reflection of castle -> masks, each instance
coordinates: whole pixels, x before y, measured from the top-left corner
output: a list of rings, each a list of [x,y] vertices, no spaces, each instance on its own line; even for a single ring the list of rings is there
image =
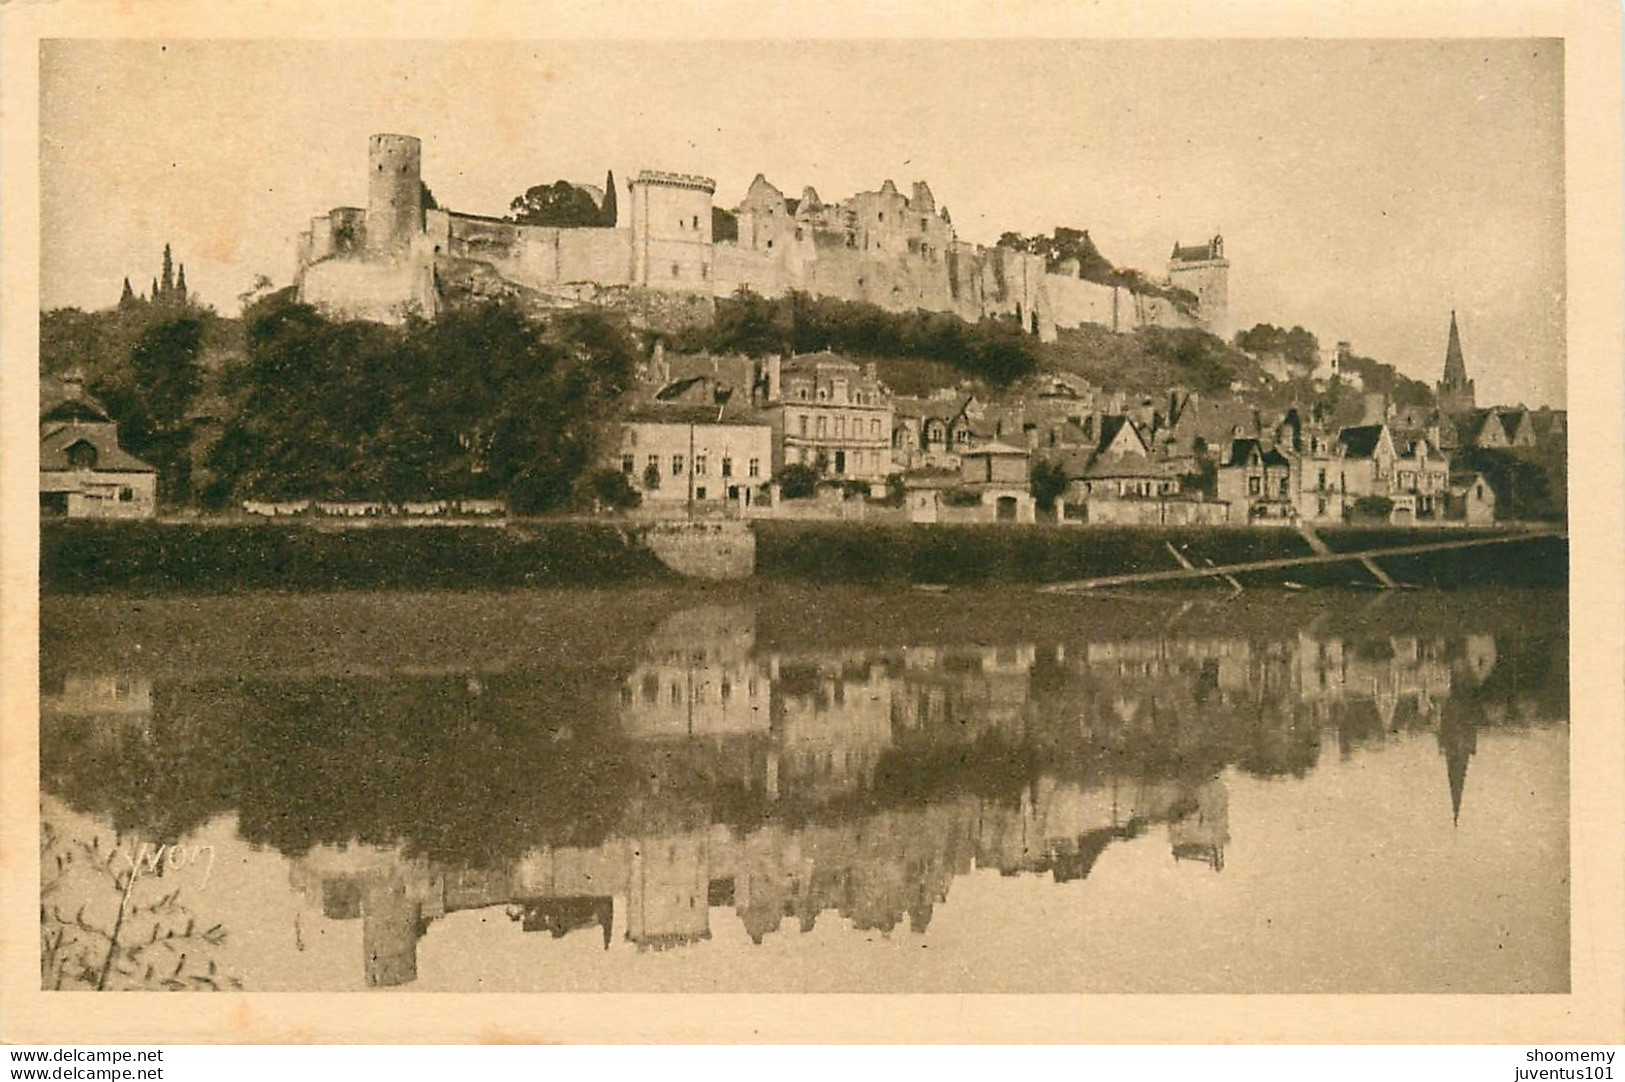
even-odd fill
[[[1086,878],[1108,843],[1135,837],[1153,823],[1166,822],[1172,855],[1221,867],[1228,828],[1226,787],[1220,778],[1193,785],[1137,779],[1088,787],[1041,778],[1036,791],[1012,806],[961,798],[869,814],[843,823],[789,827],[776,823],[737,835],[722,827],[616,837],[592,848],[559,847],[535,850],[510,867],[487,871],[447,869],[372,846],[323,847],[291,860],[290,882],[331,921],[361,920],[365,979],[372,986],[395,986],[416,980],[418,944],[436,919],[458,910],[502,907],[523,933],[544,932],[557,939],[579,931],[601,937],[606,950],[619,939],[639,950],[663,950],[709,940],[714,910],[729,909],[758,945],[790,919],[802,933],[811,931],[822,914],[832,911],[857,931],[890,932],[905,924],[916,934],[927,931],[936,905],[947,901],[951,880],[979,866],[1007,875],[1050,874],[1058,883]]]
[[[858,931],[926,930],[955,878],[978,868],[1071,882],[1088,878],[1114,844],[1165,844],[1172,859],[1221,871],[1230,839],[1227,773],[1232,766],[1263,775],[1312,768],[1328,727],[1346,754],[1401,728],[1435,727],[1454,814],[1459,817],[1469,763],[1488,708],[1480,693],[1503,664],[1494,637],[1299,634],[1264,637],[1121,636],[1041,646],[965,644],[794,652],[762,649],[751,609],[718,607],[681,612],[661,625],[621,683],[614,754],[625,756],[630,784],[573,844],[544,846],[476,868],[407,857],[399,847],[316,845],[291,861],[291,881],[308,902],[301,920],[360,921],[367,983],[386,987],[416,980],[418,943],[445,914],[501,908],[511,931],[655,951],[703,942],[735,920],[758,943],[789,922],[807,932],[828,912]],[[166,718],[154,728],[152,682],[130,676],[70,676],[42,694],[43,735],[57,763],[88,747],[101,764],[130,746],[162,747]],[[493,677],[480,683],[479,710],[503,715],[517,709],[502,696],[521,693],[527,716],[557,708],[535,698],[537,685]]]

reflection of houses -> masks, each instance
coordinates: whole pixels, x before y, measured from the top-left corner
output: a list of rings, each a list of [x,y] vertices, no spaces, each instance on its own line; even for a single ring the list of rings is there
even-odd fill
[[[1087,878],[1101,854],[1112,841],[1134,838],[1154,823],[1169,823],[1169,844],[1176,860],[1199,860],[1221,871],[1224,847],[1228,840],[1228,789],[1221,777],[1195,785],[1180,781],[1155,781],[1143,778],[1114,779],[1109,783],[1084,786],[1043,777],[1032,790],[1023,793],[1018,806],[984,808],[977,843],[977,865],[996,868],[1004,875],[1048,873],[1058,882]]]
[[[880,757],[892,744],[891,720],[894,685],[879,662],[835,658],[775,659],[775,728],[778,736],[781,791],[805,799],[822,800],[871,785]]]
[[[823,918],[883,934],[927,932],[954,879],[977,867],[1074,883],[1092,876],[1109,848],[1133,844],[1167,853],[1193,875],[1223,868],[1230,841],[1228,770],[1271,776],[1315,763],[1325,725],[1349,730],[1348,748],[1435,725],[1454,813],[1459,816],[1478,726],[1493,715],[1484,683],[1509,664],[1491,635],[1333,634],[1128,634],[1044,644],[979,642],[761,655],[750,608],[707,607],[674,614],[646,642],[612,748],[635,776],[605,815],[570,815],[572,844],[541,845],[489,867],[456,867],[373,845],[317,846],[291,860],[290,879],[305,899],[293,931],[306,942],[333,930],[322,921],[355,922],[369,985],[394,987],[416,979],[420,947],[437,920],[466,909],[534,952],[557,938],[576,950],[660,950],[731,937],[764,942],[791,923],[808,932]],[[154,698],[145,682],[73,677],[42,696],[42,714],[141,716]],[[760,680],[748,724],[717,696],[688,694],[753,674]],[[668,713],[672,672],[680,671],[681,723]],[[638,696],[646,671],[656,674],[660,696]],[[485,704],[498,694],[494,677],[480,694]]]
[[[683,611],[666,620],[645,645],[644,657],[621,683],[622,721],[628,733],[639,738],[740,735],[767,731],[770,723],[770,680],[752,655],[755,638],[754,613],[748,609],[710,607]]]
[[[87,725],[89,742],[92,748],[103,753],[114,752],[126,739],[150,733],[154,712],[152,680],[144,676],[124,674],[68,674],[55,689],[42,687],[39,702],[41,720],[68,719]]]
[[[44,409],[40,418],[40,514],[76,518],[152,518],[156,513],[156,470],[120,448],[117,427],[102,406],[85,394],[79,380],[68,381],[58,401]]]

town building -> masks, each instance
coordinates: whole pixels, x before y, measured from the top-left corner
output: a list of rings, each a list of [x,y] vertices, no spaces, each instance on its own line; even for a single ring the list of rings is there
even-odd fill
[[[72,518],[127,519],[153,518],[156,514],[157,470],[119,447],[117,426],[102,406],[84,392],[80,379],[68,379],[53,395],[57,399],[41,412],[40,423],[40,515]]]
[[[1479,472],[1465,471],[1449,478],[1445,517],[1462,522],[1469,526],[1483,526],[1493,524],[1495,517],[1496,498],[1493,488]]]
[[[1230,521],[1237,523],[1290,522],[1297,517],[1296,493],[1299,486],[1296,463],[1277,447],[1268,447],[1256,439],[1237,439],[1232,441],[1228,454],[1217,468],[1216,497],[1230,506]]]
[[[825,352],[769,359],[766,366],[767,415],[775,437],[775,473],[787,465],[805,465],[829,479],[881,482],[897,470],[893,464],[894,412],[890,390],[878,379],[873,364],[863,367],[832,352]]]
[[[719,405],[684,404],[658,400],[636,403],[619,426],[619,437],[613,444],[614,464],[641,495],[643,508],[657,511],[706,510],[732,506],[749,507],[762,498],[761,489],[773,479],[774,433],[763,414],[729,400]]]
[[[1123,414],[1103,415],[1095,451],[1086,455],[1065,454],[1059,459],[1068,482],[1064,497],[1067,514],[1080,513],[1083,521],[1094,524],[1215,524],[1227,521],[1226,504],[1182,494],[1181,477],[1195,469],[1193,460],[1154,452],[1140,426]]]
[[[1036,504],[1031,492],[1029,453],[1024,449],[997,442],[987,442],[960,454],[962,486],[980,495],[983,508],[990,512],[994,521],[1033,523],[1036,519]]]
[[[1385,518],[1395,525],[1444,520],[1450,488],[1448,455],[1423,438],[1411,442],[1400,450],[1386,424],[1353,426],[1341,430],[1337,439],[1338,464],[1337,483],[1347,511],[1370,515],[1374,499],[1386,501]]]

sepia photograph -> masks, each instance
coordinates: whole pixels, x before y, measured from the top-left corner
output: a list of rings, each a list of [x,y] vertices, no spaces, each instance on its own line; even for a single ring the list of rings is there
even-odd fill
[[[60,36],[37,43],[37,222],[37,365],[7,351],[8,409],[37,378],[37,706],[26,722],[38,743],[38,981],[47,1010],[66,992],[405,993],[485,993],[1566,997],[1577,990],[1575,861],[1581,779],[1571,771],[1570,523],[1606,497],[1569,477],[1572,332],[1564,36],[753,38],[587,37]],[[607,1039],[651,1039],[647,1023],[598,1021]],[[1572,723],[1617,726],[1608,706]]]

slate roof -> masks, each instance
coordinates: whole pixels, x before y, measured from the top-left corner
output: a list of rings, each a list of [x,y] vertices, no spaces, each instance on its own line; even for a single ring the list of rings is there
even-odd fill
[[[1337,441],[1344,446],[1347,456],[1353,458],[1370,458],[1379,445],[1384,425],[1363,425],[1341,429]]]
[[[1265,449],[1259,439],[1234,439],[1231,444],[1230,455],[1224,465],[1228,467],[1245,466],[1255,452],[1259,454],[1262,464],[1267,467],[1290,467],[1290,462],[1279,450],[1273,447]]]

